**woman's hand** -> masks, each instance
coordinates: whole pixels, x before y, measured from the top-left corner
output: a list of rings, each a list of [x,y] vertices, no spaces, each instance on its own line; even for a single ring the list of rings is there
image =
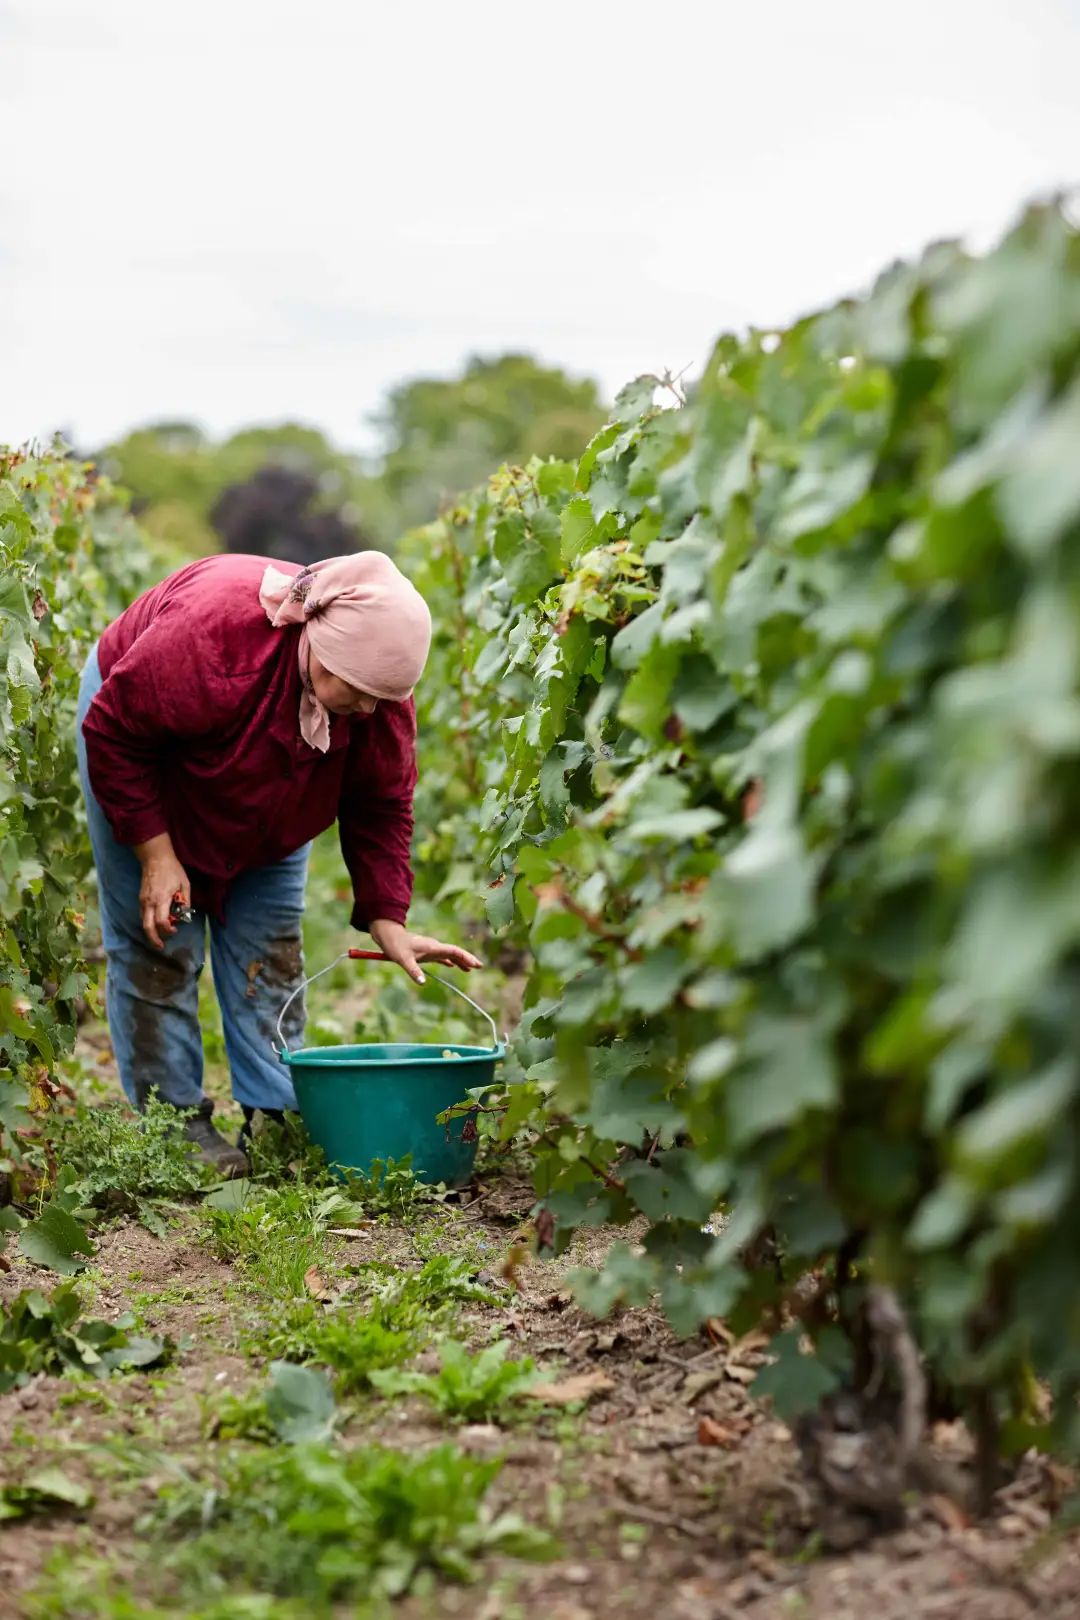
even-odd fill
[[[176,934],[176,925],[171,918],[171,908],[174,896],[179,894],[183,905],[190,906],[190,883],[186,872],[177,857],[169,835],[165,833],[133,848],[142,866],[140,901],[142,925],[148,941],[157,949],[164,950],[164,938]]]
[[[370,924],[369,932],[382,952],[390,959],[401,966],[416,983],[423,984],[426,980],[419,963],[434,962],[462,969],[467,972],[482,966],[481,960],[461,947],[441,942],[434,938],[410,932],[402,924],[386,919],[378,919]]]

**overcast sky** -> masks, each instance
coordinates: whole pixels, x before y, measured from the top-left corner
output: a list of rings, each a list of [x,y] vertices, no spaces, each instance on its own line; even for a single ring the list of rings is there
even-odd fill
[[[471,353],[524,349],[616,388],[639,371],[699,366],[719,330],[778,323],[867,283],[885,263],[945,234],[987,241],[1029,197],[1080,179],[1080,0],[647,0],[459,0],[453,5],[402,0],[0,0],[0,443],[65,428],[87,449],[148,419],[193,418],[216,433],[254,422],[306,420],[352,446],[372,442],[365,419],[391,384],[420,373],[449,373]]]

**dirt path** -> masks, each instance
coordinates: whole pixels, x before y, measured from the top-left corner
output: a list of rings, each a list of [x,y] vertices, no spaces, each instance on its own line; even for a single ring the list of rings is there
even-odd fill
[[[559,1260],[524,1259],[504,1281],[505,1262],[531,1207],[529,1186],[505,1177],[488,1182],[472,1204],[423,1204],[404,1220],[383,1216],[350,1237],[325,1235],[319,1265],[329,1291],[378,1262],[409,1275],[434,1253],[462,1255],[498,1302],[464,1307],[455,1332],[476,1348],[498,1337],[556,1378],[602,1373],[601,1386],[583,1406],[547,1409],[528,1402],[507,1422],[447,1425],[416,1397],[363,1397],[344,1403],[343,1447],[377,1442],[415,1454],[447,1440],[475,1456],[506,1458],[491,1499],[555,1535],[559,1552],[547,1563],[488,1558],[471,1586],[443,1582],[397,1606],[403,1620],[462,1615],[475,1620],[607,1620],[729,1620],[932,1620],[1075,1620],[1080,1611],[1080,1534],[1056,1531],[1050,1513],[1063,1484],[1060,1472],[1030,1458],[985,1524],[972,1526],[942,1497],[912,1503],[901,1528],[842,1553],[828,1551],[798,1449],[786,1427],[747,1393],[762,1358],[756,1341],[676,1340],[654,1309],[629,1309],[598,1323],[576,1307],[566,1277],[573,1265],[596,1265],[617,1233],[585,1232]],[[140,1522],[171,1481],[206,1472],[225,1443],[214,1431],[223,1398],[264,1388],[267,1356],[257,1347],[286,1305],[253,1285],[250,1269],[217,1258],[208,1243],[208,1214],[195,1206],[176,1213],[163,1239],[125,1218],[99,1231],[97,1256],[80,1286],[90,1313],[111,1318],[131,1308],[149,1333],[168,1334],[182,1346],[172,1367],[108,1379],[40,1377],[0,1398],[0,1474],[7,1483],[54,1464],[95,1493],[89,1511],[56,1512],[0,1524],[0,1617],[9,1620],[138,1620],[142,1616],[210,1614],[172,1599],[161,1609],[160,1576]],[[28,1285],[50,1290],[58,1279],[21,1261],[0,1283],[3,1299]],[[955,1462],[967,1454],[964,1434],[941,1430],[935,1441]],[[436,1353],[426,1348],[414,1364],[432,1370]],[[226,1604],[212,1620],[240,1613]],[[287,1611],[259,1608],[259,1620]]]
[[[595,1323],[573,1306],[562,1261],[525,1265],[502,1305],[469,1312],[469,1336],[479,1343],[494,1331],[561,1374],[602,1371],[611,1382],[578,1416],[540,1415],[524,1426],[465,1425],[452,1434],[463,1449],[508,1459],[495,1488],[499,1501],[554,1529],[562,1550],[554,1561],[537,1565],[496,1561],[480,1588],[444,1586],[430,1598],[406,1600],[403,1615],[542,1616],[563,1620],[750,1615],[754,1620],[941,1617],[945,1620],[1007,1620],[1033,1614],[1070,1620],[1080,1611],[1080,1540],[1048,1538],[1044,1482],[1033,1464],[987,1526],[968,1528],[940,1501],[913,1507],[905,1528],[845,1557],[820,1553],[798,1455],[788,1432],[745,1393],[759,1356],[753,1347],[675,1341],[652,1310],[627,1310],[608,1323]],[[88,1515],[17,1521],[0,1530],[0,1615],[21,1617],[34,1611],[26,1593],[56,1552],[117,1558],[138,1592],[145,1545],[134,1526],[177,1468],[197,1469],[207,1448],[207,1408],[226,1390],[238,1393],[261,1382],[262,1368],[243,1349],[260,1304],[198,1241],[198,1216],[192,1212],[161,1241],[125,1220],[103,1233],[94,1272],[96,1310],[108,1315],[133,1306],[151,1329],[189,1342],[177,1366],[164,1372],[114,1377],[108,1384],[45,1377],[0,1399],[5,1478],[56,1461],[95,1488],[97,1501]],[[528,1192],[504,1185],[476,1208],[438,1212],[438,1240],[445,1250],[467,1254],[497,1270]],[[417,1402],[365,1404],[347,1424],[343,1443],[377,1440],[406,1449],[427,1447],[447,1435]],[[337,1240],[334,1259],[347,1265],[350,1250],[409,1269],[418,1266],[409,1229],[390,1222],[353,1241]],[[569,1258],[573,1263],[598,1259],[610,1235],[600,1232]],[[52,1281],[20,1266],[4,1287]],[[71,1618],[110,1611],[75,1607]],[[722,1443],[699,1444],[702,1428]]]

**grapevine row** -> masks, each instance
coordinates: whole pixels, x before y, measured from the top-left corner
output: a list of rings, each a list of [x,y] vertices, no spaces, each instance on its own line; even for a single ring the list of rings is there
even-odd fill
[[[595,1309],[658,1292],[679,1331],[721,1314],[737,1329],[765,1322],[776,1359],[762,1383],[790,1414],[882,1362],[868,1319],[876,1290],[899,1302],[939,1390],[974,1420],[985,1456],[1047,1439],[1050,1421],[1031,1374],[1052,1390],[1057,1433],[1075,1444],[1080,1365],[1080,902],[1080,241],[1053,207],[1035,210],[985,259],[943,245],[883,276],[871,293],[776,332],[721,338],[689,403],[648,377],[631,386],[579,460],[507,468],[402,548],[436,613],[437,643],[423,695],[419,870],[433,895],[465,912],[481,897],[491,926],[532,961],[503,1135],[529,1130],[538,1146],[536,1186],[560,1243],[576,1225],[646,1218],[644,1243],[619,1246],[581,1289]]]

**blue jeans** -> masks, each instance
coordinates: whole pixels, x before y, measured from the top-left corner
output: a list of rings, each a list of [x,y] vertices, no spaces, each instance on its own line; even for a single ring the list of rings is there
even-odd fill
[[[82,728],[83,717],[102,682],[95,649],[88,659],[81,678],[77,725],[78,761],[97,875],[102,932],[107,961],[106,1006],[110,1034],[124,1091],[133,1104],[141,1108],[152,1091],[178,1108],[209,1107],[202,1088],[203,1050],[198,1011],[198,985],[205,961],[207,921],[199,912],[190,924],[181,924],[160,952],[149,943],[142,930],[139,896],[142,869],[132,849],[117,842],[90,786]],[[287,1071],[270,1049],[279,1011],[303,978],[302,917],[309,845],[276,864],[242,874],[229,893],[225,923],[209,919],[211,966],[221,1014],[234,1098],[244,1107],[266,1109],[296,1109],[295,1095]],[[303,1040],[303,996],[298,996],[283,1027],[288,1046]]]

